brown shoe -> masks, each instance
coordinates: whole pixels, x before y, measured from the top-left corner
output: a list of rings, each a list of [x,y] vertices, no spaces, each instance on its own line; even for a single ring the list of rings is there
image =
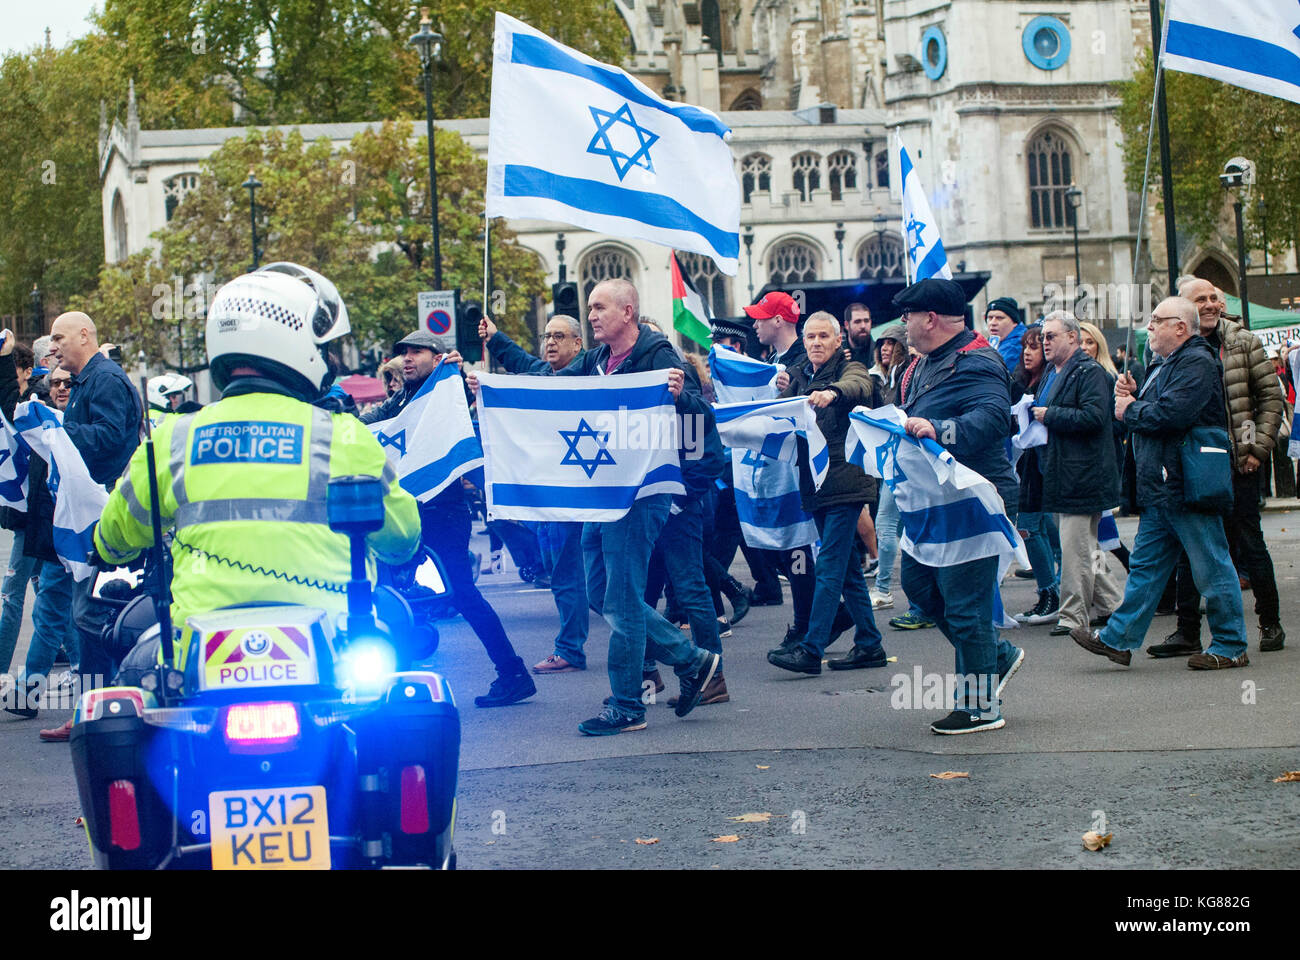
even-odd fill
[[[39,739],[44,742],[67,742],[70,737],[70,733],[73,726],[73,719],[68,719],[66,723],[59,727],[51,729],[44,729],[39,731]]]
[[[661,693],[665,690],[665,685],[657,668],[647,673],[643,671],[643,684],[648,681],[654,681],[654,689],[656,694]]]
[[[697,706],[729,702],[730,698],[727,689],[724,676],[716,672],[714,676],[704,688]],[[675,707],[680,697],[674,694],[666,701],[668,706]]]
[[[569,672],[577,672],[583,669],[572,664],[560,656],[552,654],[533,666],[531,671],[535,674],[549,674]]]
[[[1119,665],[1128,666],[1131,661],[1131,651],[1126,650],[1120,651],[1107,645],[1100,640],[1098,632],[1085,627],[1076,627],[1070,631],[1070,637],[1080,646],[1091,653],[1106,657]]]
[[[1248,655],[1244,652],[1237,658],[1233,659],[1205,652],[1194,654],[1189,657],[1187,662],[1190,669],[1197,670],[1215,670],[1249,666]]]

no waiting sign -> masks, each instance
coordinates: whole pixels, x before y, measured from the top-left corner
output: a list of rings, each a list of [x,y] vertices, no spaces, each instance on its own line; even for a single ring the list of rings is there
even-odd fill
[[[455,308],[456,290],[446,290],[444,291],[430,291],[418,293],[417,314],[417,321],[420,329],[425,330],[437,336],[448,337],[452,345],[455,346]]]

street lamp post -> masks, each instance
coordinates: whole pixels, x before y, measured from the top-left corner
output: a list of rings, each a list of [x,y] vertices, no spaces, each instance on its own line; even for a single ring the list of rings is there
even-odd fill
[[[253,169],[250,168],[248,179],[241,186],[249,190],[250,198],[250,217],[252,252],[252,270],[256,271],[260,264],[260,252],[258,244],[256,222],[256,206],[255,193],[263,184],[256,179]]]
[[[1078,210],[1083,200],[1083,191],[1072,182],[1065,192],[1065,198],[1070,209],[1070,216],[1073,235],[1073,241],[1075,265],[1075,284],[1081,284],[1082,280],[1081,276],[1080,255],[1078,233]]]
[[[884,236],[887,232],[888,222],[887,216],[878,209],[873,221],[876,243],[876,250],[880,260],[876,278],[884,277],[885,273],[885,265],[886,261],[885,254]]]
[[[749,298],[752,303],[754,293],[752,251],[754,239],[754,234],[752,225],[747,225],[742,236],[746,249],[748,265],[748,286]]]
[[[412,36],[408,42],[417,49],[421,60],[426,108],[426,120],[433,243],[435,289],[442,290],[442,278],[438,216],[438,200],[436,182],[434,119],[432,96],[432,70],[440,55],[442,36],[431,29],[431,20],[427,8],[421,8],[420,31]]]
[[[556,234],[555,246],[557,254],[558,277],[558,281],[561,285],[566,282],[567,269],[564,260],[564,252],[566,245],[565,236],[562,232]]]
[[[844,227],[844,222],[836,222],[836,228],[834,232],[834,236],[836,241],[839,256],[840,280],[844,280],[844,269],[843,244],[846,234]]]
[[[1266,278],[1270,276],[1267,223],[1267,207],[1262,195],[1257,199],[1256,209],[1260,218],[1263,237],[1263,249],[1264,271]]]
[[[1243,220],[1243,201],[1248,201],[1252,189],[1256,181],[1256,172],[1254,163],[1246,158],[1238,156],[1231,159],[1225,164],[1224,171],[1220,176],[1221,184],[1233,197],[1238,259],[1239,289],[1242,311],[1242,324],[1245,329],[1250,330],[1249,303],[1247,280],[1248,267]]]

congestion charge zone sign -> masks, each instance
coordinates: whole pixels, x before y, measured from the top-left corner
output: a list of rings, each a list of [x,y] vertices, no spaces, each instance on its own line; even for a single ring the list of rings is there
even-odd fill
[[[454,342],[455,336],[456,290],[419,292],[418,297],[418,320],[419,328],[440,337],[450,337]]]

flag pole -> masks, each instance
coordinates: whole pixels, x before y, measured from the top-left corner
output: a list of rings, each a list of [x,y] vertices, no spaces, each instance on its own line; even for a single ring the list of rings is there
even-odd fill
[[[489,289],[491,281],[490,227],[490,220],[485,211],[484,216],[484,240],[485,244],[484,257],[483,292],[483,309],[484,315],[489,315]]]
[[[1176,226],[1169,130],[1162,57],[1167,36],[1167,23],[1162,16],[1160,0],[1150,0],[1153,47],[1157,60],[1157,70],[1155,80],[1155,92],[1156,114],[1160,137],[1160,155],[1167,252],[1167,266],[1169,283],[1168,295],[1172,296],[1177,293],[1178,259]]]

